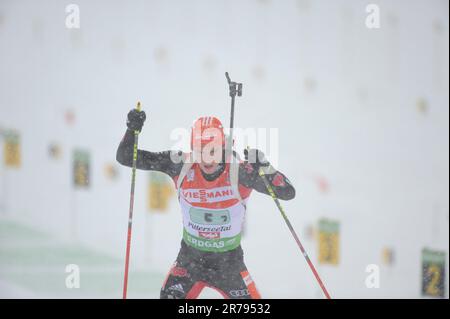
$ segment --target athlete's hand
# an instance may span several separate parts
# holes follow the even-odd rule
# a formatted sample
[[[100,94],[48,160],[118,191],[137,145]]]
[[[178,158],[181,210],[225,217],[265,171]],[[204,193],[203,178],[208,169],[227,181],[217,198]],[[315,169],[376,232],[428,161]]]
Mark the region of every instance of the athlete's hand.
[[[244,149],[245,160],[250,164],[251,164],[256,171],[258,171],[260,167],[266,167],[270,165],[269,161],[266,159],[265,154],[261,151],[257,149]]]
[[[133,109],[128,113],[127,120],[127,128],[133,131],[141,131],[144,123],[146,119],[146,115],[144,111],[139,111],[135,109]]]

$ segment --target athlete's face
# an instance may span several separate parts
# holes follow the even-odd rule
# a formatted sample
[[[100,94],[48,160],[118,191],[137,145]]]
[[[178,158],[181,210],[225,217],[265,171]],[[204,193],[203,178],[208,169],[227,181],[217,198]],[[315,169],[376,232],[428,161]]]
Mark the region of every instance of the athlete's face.
[[[200,155],[199,165],[201,170],[206,174],[212,174],[217,171],[217,170],[222,159],[222,153],[220,148],[208,147],[204,147],[201,151],[199,155]]]

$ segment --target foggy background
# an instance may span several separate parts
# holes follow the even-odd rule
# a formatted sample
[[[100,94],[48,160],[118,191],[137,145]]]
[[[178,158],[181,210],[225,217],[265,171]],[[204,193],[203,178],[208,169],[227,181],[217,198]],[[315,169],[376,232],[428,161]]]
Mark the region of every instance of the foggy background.
[[[169,137],[174,128],[188,128],[199,115],[214,115],[229,125],[230,100],[224,72],[228,70],[233,80],[245,83],[243,96],[236,99],[235,125],[242,128],[278,128],[279,137],[277,166],[297,188],[296,199],[281,203],[333,298],[421,298],[423,248],[445,252],[445,295],[448,299],[449,201],[449,83],[448,0],[356,1],[262,0],[234,1],[46,1],[0,0],[0,143],[5,144],[6,131],[14,130],[20,134],[20,167],[8,167],[4,160],[5,147],[0,147],[0,297],[121,298],[131,174],[131,170],[116,163],[115,152],[125,131],[126,113],[140,101],[148,117],[139,140],[139,148],[154,151],[169,150],[174,143]],[[271,198],[254,192],[248,205],[243,246],[246,264],[263,298],[323,298],[320,289]],[[181,216],[176,198],[172,195],[166,212],[148,211],[149,172],[137,171],[129,292],[129,298],[158,298],[163,279],[178,254],[182,233]],[[339,264],[319,264],[317,226],[321,217],[339,222]],[[90,153],[89,188],[73,187],[73,150],[83,149]],[[372,2],[380,8],[380,29],[366,28],[366,6]],[[80,289],[68,289],[65,284],[67,264],[80,266]],[[80,29],[66,28],[66,6],[72,3],[80,7]],[[367,265],[379,265],[379,288],[366,287]],[[394,254],[390,263],[382,261],[385,248]],[[51,145],[57,145],[60,157],[48,156]],[[218,297],[217,293],[205,290],[203,297]]]

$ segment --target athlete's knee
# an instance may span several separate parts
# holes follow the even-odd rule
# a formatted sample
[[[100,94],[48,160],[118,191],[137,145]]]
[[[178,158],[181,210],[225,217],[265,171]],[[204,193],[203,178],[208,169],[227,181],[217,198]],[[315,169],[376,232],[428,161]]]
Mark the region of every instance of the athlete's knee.
[[[175,285],[163,287],[160,292],[160,299],[184,299],[186,298],[186,294],[185,292],[182,284],[175,284]]]

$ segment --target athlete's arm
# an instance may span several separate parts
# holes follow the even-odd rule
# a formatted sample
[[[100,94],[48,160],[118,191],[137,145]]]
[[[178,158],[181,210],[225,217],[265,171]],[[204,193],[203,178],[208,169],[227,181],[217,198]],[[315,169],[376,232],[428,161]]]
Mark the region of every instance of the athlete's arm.
[[[176,176],[180,173],[183,163],[177,160],[181,154],[178,152],[174,153],[173,151],[153,152],[138,149],[137,160],[136,165],[137,169],[159,171],[167,174],[172,177]],[[120,143],[116,153],[116,160],[121,164],[130,167],[132,166],[133,159],[134,139],[134,130],[141,131],[145,118],[145,114],[143,111],[139,112],[133,109],[128,115],[127,124],[128,128]]]
[[[286,176],[279,171],[275,170],[265,158],[263,152],[256,150],[245,151],[246,161],[240,165],[239,174],[239,183],[248,188],[251,188],[261,193],[269,195],[270,194],[262,178],[258,172],[260,167],[266,170],[265,177],[271,186],[277,198],[284,200],[292,200],[295,196],[295,189]]]

